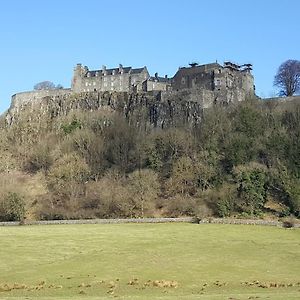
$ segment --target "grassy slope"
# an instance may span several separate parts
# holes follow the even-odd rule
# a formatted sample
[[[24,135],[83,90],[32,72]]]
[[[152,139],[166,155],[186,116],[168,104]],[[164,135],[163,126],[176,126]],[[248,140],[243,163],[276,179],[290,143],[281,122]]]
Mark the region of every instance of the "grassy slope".
[[[6,282],[10,287],[15,283],[27,285],[23,289],[0,292],[1,299],[109,299],[113,298],[124,299],[225,299],[232,297],[239,299],[248,299],[252,296],[258,296],[262,299],[300,299],[300,286],[273,288],[260,288],[256,286],[241,285],[242,281],[258,281],[266,283],[298,283],[300,279],[300,230],[257,226],[176,224],[115,224],[113,225],[62,225],[15,227],[0,228],[0,285],[4,290]],[[174,280],[178,282],[178,288],[142,287],[147,280]],[[133,278],[139,279],[136,285],[126,284]],[[220,287],[215,284],[217,280],[227,285]],[[92,287],[77,287],[83,283]],[[42,280],[47,283],[38,285]],[[207,283],[209,287],[202,288]]]

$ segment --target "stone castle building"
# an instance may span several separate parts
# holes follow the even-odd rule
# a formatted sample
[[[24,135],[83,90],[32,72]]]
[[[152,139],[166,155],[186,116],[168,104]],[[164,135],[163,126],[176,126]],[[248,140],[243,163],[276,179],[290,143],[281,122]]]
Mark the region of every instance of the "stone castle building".
[[[78,63],[74,70],[71,89],[75,92],[104,92],[102,91],[128,92],[167,91],[171,86],[171,80],[166,77],[159,77],[157,72],[153,78],[150,76],[146,66],[140,68],[124,67],[120,64],[118,68],[107,69],[106,66],[102,66],[102,70],[96,70],[90,71],[87,66],[83,66]]]
[[[203,65],[199,65],[195,63],[190,64],[190,67],[183,67],[178,70],[172,80],[172,91],[189,90],[200,90],[209,92],[209,91],[213,92],[216,98],[223,98],[229,100],[228,103],[232,99],[243,100],[248,96],[252,97],[255,93],[254,79],[251,73],[252,68],[251,64],[238,65],[230,62],[225,62],[223,66],[217,63],[212,63]]]
[[[86,66],[84,67],[80,64],[78,64],[75,69],[71,88],[74,92],[112,91],[121,92],[130,92],[134,91],[137,92],[143,90],[143,84],[150,76],[146,67],[140,68],[124,67],[120,64],[118,68],[108,69],[104,66],[99,70],[90,71]]]
[[[162,91],[199,90],[211,91],[220,97],[238,93],[252,95],[254,94],[254,81],[251,73],[252,67],[249,63],[241,66],[230,62],[225,62],[223,66],[217,63],[213,63],[201,65],[194,63],[190,64],[190,67],[181,67],[177,72],[173,78],[163,77],[159,77],[157,73],[153,77],[149,75],[147,67],[137,68],[119,66],[118,68],[108,69],[104,66],[99,70],[89,70],[88,67],[79,64],[75,67],[73,76],[71,89],[75,92],[101,92],[105,91],[118,92],[139,92]]]
[[[250,97],[255,96],[254,80],[251,72],[252,68],[251,64],[238,65],[230,62],[225,62],[223,66],[217,63],[199,65],[193,62],[190,66],[179,68],[173,78],[161,77],[156,73],[151,77],[146,67],[136,68],[119,66],[116,68],[109,69],[103,66],[101,70],[89,70],[88,67],[77,64],[74,70],[74,74],[72,80],[71,88],[63,89],[42,90],[18,93],[12,96],[11,106],[9,112],[18,111],[20,108],[29,103],[41,103],[46,97],[68,98],[71,94],[90,93],[116,92],[135,93],[149,93],[149,95],[159,95],[159,100],[168,102],[177,101],[183,101],[197,104],[204,108],[208,107],[215,103],[234,103],[245,100]]]

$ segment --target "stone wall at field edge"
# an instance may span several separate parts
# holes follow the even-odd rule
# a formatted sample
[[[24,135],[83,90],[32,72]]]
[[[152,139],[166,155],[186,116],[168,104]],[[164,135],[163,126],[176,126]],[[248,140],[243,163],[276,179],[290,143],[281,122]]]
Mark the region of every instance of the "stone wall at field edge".
[[[31,225],[57,225],[88,224],[113,224],[136,223],[184,223],[207,224],[224,224],[247,225],[272,226],[283,227],[283,222],[279,221],[272,221],[255,219],[251,219],[217,218],[207,218],[201,219],[193,217],[182,217],[180,218],[147,218],[135,219],[137,218],[129,219],[94,219],[72,220],[62,220],[36,221],[14,222],[0,222],[0,226],[8,226]],[[300,223],[295,223],[293,227],[300,228]]]

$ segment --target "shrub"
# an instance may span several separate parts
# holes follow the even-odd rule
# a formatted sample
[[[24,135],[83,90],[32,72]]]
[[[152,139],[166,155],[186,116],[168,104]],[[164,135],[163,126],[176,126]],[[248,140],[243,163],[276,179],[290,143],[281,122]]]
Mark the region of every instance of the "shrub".
[[[285,228],[293,228],[295,225],[295,221],[291,218],[283,220],[282,226]]]
[[[233,199],[229,198],[221,198],[217,203],[217,212],[220,217],[226,217],[230,216],[232,212],[233,212],[235,207],[235,203],[234,203]]]
[[[179,195],[179,194],[173,197],[168,199],[165,208],[167,212],[167,215],[171,217],[188,216],[198,216],[198,205],[196,199],[188,196]]]
[[[290,184],[290,187],[288,191],[289,197],[289,204],[288,202],[291,211],[296,217],[300,217],[300,189],[299,182],[295,180]]]
[[[237,187],[239,202],[239,206],[241,210],[251,215],[255,214],[259,214],[263,206],[266,201],[267,191],[266,184],[267,182],[266,167],[262,165],[256,163],[252,163],[245,166],[239,166],[234,169],[234,174],[238,187]]]
[[[25,170],[33,173],[38,171],[42,169],[42,170],[47,171],[50,167],[52,163],[52,158],[50,154],[50,147],[44,142],[45,143],[41,143],[31,150],[31,152],[25,162]]]
[[[293,213],[296,217],[300,217],[300,180],[292,176],[288,171],[287,167],[279,163],[278,164],[277,169],[273,170],[270,177],[270,191],[282,202],[289,208],[289,213]]]
[[[14,192],[8,192],[3,198],[0,202],[0,220],[3,221],[21,221],[24,219],[25,211],[25,203],[23,197],[18,194]]]
[[[79,120],[75,119],[71,121],[71,122],[67,124],[63,124],[61,127],[63,131],[66,135],[71,133],[78,128],[80,129],[82,126],[81,122]]]

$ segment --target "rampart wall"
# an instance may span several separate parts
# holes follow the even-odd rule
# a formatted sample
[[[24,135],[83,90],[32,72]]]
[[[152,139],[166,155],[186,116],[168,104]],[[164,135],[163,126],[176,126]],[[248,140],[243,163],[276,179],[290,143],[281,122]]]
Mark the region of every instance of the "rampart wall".
[[[273,101],[279,101],[284,102],[295,101],[299,101],[300,103],[300,94],[299,96],[295,95],[297,96],[281,97],[277,97],[265,98],[262,100]]]
[[[51,90],[41,90],[24,92],[18,93],[13,95],[12,98],[11,104],[11,108],[13,107],[14,109],[29,102],[33,103],[38,102],[43,98],[48,96],[52,97],[55,96],[59,96],[63,95],[70,94],[72,93],[71,89],[55,89]]]

